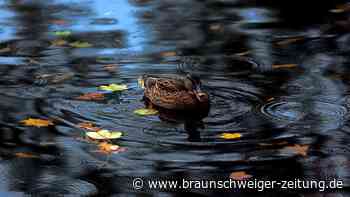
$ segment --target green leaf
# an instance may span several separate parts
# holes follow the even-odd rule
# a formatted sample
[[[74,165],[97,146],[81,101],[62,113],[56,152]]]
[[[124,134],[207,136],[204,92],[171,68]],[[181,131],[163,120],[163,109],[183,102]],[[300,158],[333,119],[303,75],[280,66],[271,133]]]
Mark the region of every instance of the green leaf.
[[[59,36],[66,37],[71,35],[72,33],[72,32],[67,30],[65,31],[57,31],[53,32],[54,35]]]
[[[73,42],[69,44],[71,47],[80,48],[87,48],[92,47],[92,44],[88,43],[89,42],[75,41],[77,42]]]
[[[142,116],[147,116],[154,115],[158,114],[158,111],[154,109],[150,109],[142,108],[143,109],[138,109],[133,112],[136,114]]]
[[[121,137],[122,136],[122,132],[116,131],[110,131],[105,129],[101,129],[103,130],[100,130],[96,132],[86,132],[86,135],[91,138],[94,139],[98,140],[111,139],[116,139]]]
[[[127,85],[121,84],[111,84],[109,85],[103,85],[99,87],[101,90],[114,92],[117,91],[121,91],[126,90],[128,89]]]

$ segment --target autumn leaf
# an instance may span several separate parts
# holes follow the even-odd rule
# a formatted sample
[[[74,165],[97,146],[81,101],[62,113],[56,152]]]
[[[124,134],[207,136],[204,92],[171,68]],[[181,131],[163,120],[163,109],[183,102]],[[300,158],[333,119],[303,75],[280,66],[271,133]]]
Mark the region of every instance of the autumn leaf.
[[[118,131],[110,131],[105,129],[101,129],[103,130],[100,130],[96,132],[87,132],[86,135],[91,138],[97,140],[112,139],[116,139],[121,137],[122,135],[122,133]]]
[[[117,91],[121,91],[126,90],[128,89],[127,85],[119,84],[111,84],[109,85],[103,85],[99,87],[101,90],[114,92]]]
[[[240,53],[236,53],[235,55],[239,56],[243,56],[247,55],[251,53],[251,51],[247,50],[248,51],[244,51]]]
[[[66,25],[67,23],[68,22],[62,19],[54,19],[56,20],[51,20],[51,23],[57,25]]]
[[[229,177],[231,178],[229,179],[238,180],[245,180],[249,179],[253,177],[252,175],[248,174],[244,171],[239,171],[235,172],[232,172]]]
[[[274,69],[289,68],[293,68],[297,67],[297,64],[279,64],[275,65],[272,65],[273,70]]]
[[[281,46],[291,44],[304,39],[303,37],[297,37],[293,38],[289,38],[278,42],[276,44]]]
[[[161,55],[163,57],[172,57],[177,55],[175,51],[165,51],[167,52],[162,52]]]
[[[259,143],[260,146],[279,146],[286,145],[289,143],[286,141],[280,141],[282,142],[268,143]]]
[[[276,99],[273,97],[271,97],[269,98],[265,101],[270,102]]]
[[[55,40],[51,42],[52,46],[63,46],[67,44],[67,41],[66,41],[62,39],[58,39],[56,40]]]
[[[136,114],[142,116],[147,116],[154,115],[158,114],[158,111],[154,109],[150,109],[142,108],[143,109],[138,109],[133,112]]]
[[[77,42],[73,42],[69,44],[71,47],[78,48],[87,48],[92,47],[92,44],[88,43],[89,42],[75,41]]]
[[[308,151],[309,149],[309,145],[302,145],[296,144],[292,146],[287,146],[282,150],[291,151],[298,155],[305,156],[303,157],[307,156]]]
[[[220,138],[227,139],[236,139],[241,138],[242,135],[239,133],[222,133],[220,136]]]
[[[84,94],[75,98],[79,99],[77,100],[93,101],[100,101],[104,99],[105,99],[104,94],[100,93],[87,93],[85,94]]]
[[[221,24],[213,24],[209,26],[209,29],[213,31],[218,31],[223,29],[221,28],[223,28]]]
[[[78,127],[81,128],[92,131],[96,132],[97,131],[101,130],[101,128],[95,126],[93,123],[89,122],[81,122],[83,123],[80,123],[79,122]]]
[[[120,146],[113,144],[105,142],[101,142],[103,143],[98,144],[98,149],[99,147],[100,152],[109,154],[111,153],[115,153],[124,151],[125,149],[120,147]]]
[[[70,36],[72,33],[71,31],[66,30],[64,31],[57,31],[53,32],[54,35],[64,37]]]
[[[115,72],[117,68],[117,65],[113,64],[107,64],[109,65],[104,65],[103,68],[109,72]]]
[[[37,155],[31,154],[33,153],[18,152],[14,154],[16,155],[14,156],[21,158],[39,158],[39,156]]]
[[[30,119],[22,120],[21,123],[22,123],[26,126],[44,127],[51,126],[49,125],[54,125],[52,121],[48,120],[41,119],[29,118]]]

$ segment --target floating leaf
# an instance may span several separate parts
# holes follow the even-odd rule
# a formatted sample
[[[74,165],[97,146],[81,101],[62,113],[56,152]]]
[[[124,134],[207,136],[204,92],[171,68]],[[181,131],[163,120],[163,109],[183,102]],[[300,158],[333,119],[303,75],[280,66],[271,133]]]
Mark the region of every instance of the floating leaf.
[[[249,179],[253,177],[252,175],[248,174],[244,171],[239,171],[231,173],[229,177],[234,180],[245,180]]]
[[[58,39],[56,40],[55,40],[51,42],[52,46],[63,46],[67,44],[67,41],[66,41],[62,39]]]
[[[273,70],[274,69],[289,68],[293,68],[297,67],[297,64],[282,64],[278,65],[272,65]]]
[[[69,44],[71,47],[80,48],[87,48],[92,47],[92,44],[88,43],[89,42],[75,41],[77,42],[73,42]]]
[[[66,37],[71,35],[73,33],[70,31],[67,30],[63,31],[58,31],[52,32],[55,34],[53,35],[59,36]]]
[[[281,141],[281,142],[267,143],[259,143],[260,146],[279,146],[286,145],[289,143],[286,141]]]
[[[20,122],[27,126],[43,127],[48,127],[46,126],[54,125],[52,121],[48,120],[41,119],[29,118],[30,119],[23,120]]]
[[[21,158],[38,158],[40,157],[31,153],[19,152],[18,152],[14,154],[16,155],[14,156]]]
[[[117,152],[120,152],[124,150],[124,149],[120,147],[120,146],[105,142],[101,142],[103,143],[98,144],[98,147],[101,152],[109,154],[110,153],[115,152],[113,153]]]
[[[244,56],[249,54],[252,52],[249,50],[245,51],[239,53],[237,53],[234,55],[240,56]]]
[[[309,145],[302,145],[296,144],[292,146],[287,146],[282,150],[291,151],[298,155],[305,156],[303,157],[307,156],[308,151],[309,149]]]
[[[83,123],[79,123],[78,126],[78,127],[88,130],[97,132],[95,131],[98,131],[102,129],[100,128],[95,126],[93,123],[89,122],[81,122]]]
[[[147,116],[154,115],[158,114],[158,111],[154,109],[150,109],[142,108],[143,109],[138,109],[133,112],[136,114],[142,116]]]
[[[115,64],[107,64],[109,65],[104,65],[103,68],[109,72],[115,72],[117,68],[117,65]]]
[[[104,97],[105,99],[104,94],[100,93],[87,93],[85,94],[84,94],[80,96],[76,97],[76,98],[80,100],[93,101],[100,101],[104,99]]]
[[[221,28],[223,28],[221,24],[213,24],[211,25],[210,25],[209,29],[213,31],[218,31],[223,29]]]
[[[265,101],[270,102],[276,99],[273,97],[271,97],[269,98]]]
[[[276,44],[281,46],[291,44],[301,40],[304,40],[304,37],[296,37],[294,38],[290,38],[277,42]]]
[[[171,57],[176,56],[176,52],[174,51],[165,51],[167,52],[162,52],[161,55],[163,57]]]
[[[68,22],[62,19],[54,19],[56,20],[51,20],[51,23],[57,25],[66,25],[67,23]]]
[[[112,92],[116,91],[120,91],[127,90],[128,89],[127,85],[120,84],[122,85],[116,84],[109,84],[111,85],[106,85],[105,87],[105,85],[98,87],[102,90],[107,91],[112,91]]]
[[[239,133],[222,133],[220,136],[221,138],[226,139],[236,139],[241,138],[242,135]]]
[[[122,133],[117,131],[110,131],[105,129],[101,129],[103,130],[100,130],[96,132],[87,132],[86,135],[91,138],[94,139],[98,140],[111,139],[116,139],[121,137],[122,135]]]

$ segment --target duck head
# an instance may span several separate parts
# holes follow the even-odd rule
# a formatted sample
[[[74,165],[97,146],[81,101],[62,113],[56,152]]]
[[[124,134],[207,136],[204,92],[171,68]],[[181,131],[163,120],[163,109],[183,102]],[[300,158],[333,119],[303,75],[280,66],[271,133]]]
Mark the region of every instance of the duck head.
[[[191,74],[187,74],[187,78],[192,82],[192,85],[193,91],[197,99],[200,103],[208,103],[209,101],[209,97],[207,93],[203,91],[202,90],[202,85],[199,77],[195,75]]]

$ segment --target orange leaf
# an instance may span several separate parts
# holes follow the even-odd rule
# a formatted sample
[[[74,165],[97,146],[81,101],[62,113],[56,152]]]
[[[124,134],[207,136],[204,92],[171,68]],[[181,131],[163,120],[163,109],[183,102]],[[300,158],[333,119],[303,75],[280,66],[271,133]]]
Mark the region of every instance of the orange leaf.
[[[285,149],[290,150],[297,154],[298,155],[305,156],[303,157],[307,156],[308,148],[309,150],[309,145],[302,145],[296,144],[293,146],[289,146],[285,147]]]
[[[76,98],[80,100],[93,101],[100,101],[104,99],[104,97],[105,99],[104,94],[100,93],[87,93],[78,97]]]
[[[54,125],[52,121],[48,120],[40,119],[30,118],[25,120],[19,121],[22,123],[27,126],[43,127],[48,127],[46,126]]]
[[[81,122],[83,123],[79,123],[78,126],[78,127],[91,131],[96,131],[94,132],[101,130],[101,128],[95,126],[93,123],[89,122]]]
[[[169,51],[165,52],[162,52],[161,55],[163,57],[171,57],[176,56],[176,52],[174,51]]]
[[[120,147],[117,145],[112,144],[105,142],[103,142],[98,145],[98,147],[100,152],[109,154],[110,153],[116,153],[120,152],[125,151],[125,149]]]
[[[297,67],[297,64],[279,64],[275,65],[272,65],[273,70],[274,69],[289,68],[293,68]]]
[[[16,156],[20,158],[38,158],[40,157],[31,153],[20,152],[16,152],[18,153],[15,153],[15,157]]]
[[[234,180],[245,180],[249,179],[253,177],[252,175],[248,174],[244,171],[239,171],[235,172],[232,172],[229,177]]]

